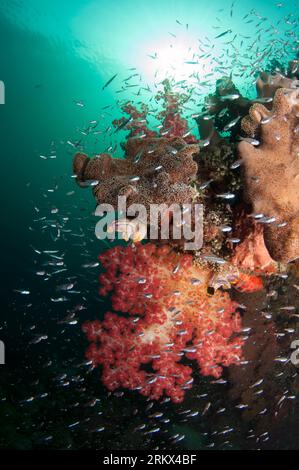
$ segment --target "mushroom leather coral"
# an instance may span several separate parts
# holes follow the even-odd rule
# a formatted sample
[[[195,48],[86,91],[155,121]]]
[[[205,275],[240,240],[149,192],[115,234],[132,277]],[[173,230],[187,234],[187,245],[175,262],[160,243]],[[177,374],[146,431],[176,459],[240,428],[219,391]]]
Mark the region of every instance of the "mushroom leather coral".
[[[98,181],[93,190],[97,202],[111,204],[116,208],[118,196],[126,196],[128,205],[138,202],[146,207],[154,203],[161,204],[184,203],[191,202],[196,193],[189,183],[196,177],[197,165],[193,160],[193,154],[199,151],[197,144],[187,145],[183,139],[175,137],[169,138],[160,138],[150,137],[143,139],[129,139],[126,144],[126,159],[114,158],[106,153],[91,159],[84,154],[78,153],[74,156],[73,167],[74,172],[77,176],[79,185],[89,180],[94,180]]]
[[[283,75],[278,73],[274,75],[268,74],[266,72],[262,72],[257,80],[256,85],[257,91],[259,97],[272,98],[274,97],[276,91],[280,88],[296,88],[296,80],[291,78],[286,77]]]
[[[298,156],[299,148],[299,90],[281,88],[276,91],[273,103],[272,111],[267,110],[262,104],[255,104],[250,109],[249,116],[245,117],[242,122],[243,129],[248,135],[256,137],[261,142],[257,148],[243,140],[239,145],[239,152],[244,164],[245,196],[252,205],[254,213],[263,215],[268,218],[275,218],[274,222],[269,221],[264,224],[264,235],[265,243],[270,255],[274,260],[282,262],[289,262],[299,257],[299,160]]]
[[[192,368],[180,362],[183,356],[196,361],[203,375],[220,378],[223,366],[239,363],[242,358],[243,339],[235,335],[241,331],[241,322],[239,314],[236,310],[237,304],[231,300],[228,294],[219,290],[212,296],[207,295],[207,290],[210,273],[208,269],[194,265],[191,255],[174,253],[169,246],[158,247],[153,244],[122,247],[118,246],[101,255],[100,259],[106,271],[100,275],[100,294],[105,296],[111,293],[112,306],[114,311],[126,314],[106,313],[104,320],[87,322],[82,326],[91,344],[88,349],[86,355],[94,364],[103,366],[102,381],[109,390],[114,390],[120,387],[137,390],[142,394],[153,399],[159,399],[164,395],[170,397],[173,402],[182,402],[186,390],[192,387]]]

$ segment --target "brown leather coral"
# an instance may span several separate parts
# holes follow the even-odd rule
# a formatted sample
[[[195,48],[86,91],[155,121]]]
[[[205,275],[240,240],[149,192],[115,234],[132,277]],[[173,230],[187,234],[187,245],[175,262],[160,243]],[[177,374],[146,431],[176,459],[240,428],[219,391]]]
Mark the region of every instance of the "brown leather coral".
[[[117,207],[117,196],[126,196],[128,205],[135,203],[142,204],[146,207],[154,203],[159,204],[163,203],[168,204],[176,203],[180,204],[191,202],[195,194],[195,190],[190,186],[190,182],[195,179],[197,171],[197,165],[193,159],[193,155],[199,151],[198,144],[187,145],[183,138],[161,138],[150,137],[129,139],[126,145],[126,159],[114,158],[106,153],[91,159],[84,154],[78,153],[74,156],[73,170],[79,184],[84,186],[89,180],[94,180],[93,192],[98,203],[107,203]]]
[[[296,83],[296,79],[289,78],[279,73],[272,75],[265,72],[262,72],[257,80],[256,86],[258,95],[259,97],[270,98],[274,97],[276,91],[280,88],[294,88]]]
[[[244,164],[245,195],[252,206],[255,214],[261,214],[259,221],[264,224],[264,236],[266,245],[272,258],[281,262],[289,262],[299,257],[299,90],[283,88],[276,91],[271,112],[260,104],[255,104],[250,108],[249,115],[242,120],[242,128],[250,136],[259,140],[260,144],[255,147],[250,140],[239,143],[239,152]]]

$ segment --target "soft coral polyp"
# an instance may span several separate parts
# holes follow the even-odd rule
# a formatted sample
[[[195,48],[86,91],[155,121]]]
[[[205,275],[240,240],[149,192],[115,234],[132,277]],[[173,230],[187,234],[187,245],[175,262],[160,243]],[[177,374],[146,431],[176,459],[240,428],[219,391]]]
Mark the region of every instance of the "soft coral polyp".
[[[106,297],[110,292],[113,310],[118,313],[106,313],[104,320],[87,322],[82,327],[91,343],[86,354],[87,358],[92,360],[95,366],[99,365],[103,366],[102,379],[105,386],[111,391],[121,387],[135,390],[152,399],[158,399],[166,395],[174,402],[182,401],[186,390],[192,387],[192,368],[181,362],[183,356],[196,361],[202,374],[218,378],[222,375],[222,367],[240,363],[242,356],[242,347],[243,341],[237,334],[241,329],[241,320],[235,304],[225,292],[217,291],[212,297],[207,294],[209,272],[201,267],[194,265],[190,255],[174,253],[169,246],[158,247],[152,244],[112,248],[99,257],[106,271],[100,275],[100,294]]]

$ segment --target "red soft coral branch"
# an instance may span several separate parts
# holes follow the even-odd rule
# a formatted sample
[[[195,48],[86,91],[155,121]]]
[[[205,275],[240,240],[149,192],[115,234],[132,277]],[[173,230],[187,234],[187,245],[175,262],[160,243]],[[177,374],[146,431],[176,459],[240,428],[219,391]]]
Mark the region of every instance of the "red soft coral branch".
[[[241,331],[241,321],[235,305],[227,293],[217,291],[212,297],[207,294],[209,271],[193,264],[191,255],[174,253],[169,246],[157,247],[152,243],[135,247],[116,247],[101,255],[100,259],[106,271],[100,276],[101,296],[113,292],[111,297],[113,309],[130,316],[107,312],[103,321],[95,321],[84,323],[83,328],[91,344],[87,351],[87,357],[92,360],[95,366],[103,365],[102,381],[110,391],[121,387],[140,391],[140,393],[153,399],[158,399],[165,395],[175,402],[183,401],[185,390],[192,387],[192,368],[180,363],[183,356],[196,360],[202,374],[220,378],[223,366],[240,363],[243,340],[235,334]]]
[[[196,142],[196,138],[189,130],[188,121],[181,116],[182,106],[188,101],[189,97],[188,95],[172,91],[169,80],[165,79],[163,82],[164,89],[157,94],[156,99],[163,101],[163,109],[158,116],[163,122],[160,131],[160,136],[175,137],[182,137],[189,144]]]

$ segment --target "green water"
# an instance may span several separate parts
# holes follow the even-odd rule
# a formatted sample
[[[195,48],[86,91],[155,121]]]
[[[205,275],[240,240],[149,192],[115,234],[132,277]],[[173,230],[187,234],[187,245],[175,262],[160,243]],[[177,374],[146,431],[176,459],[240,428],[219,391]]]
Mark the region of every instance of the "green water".
[[[68,394],[53,387],[51,375],[72,368],[71,359],[81,360],[84,353],[84,342],[79,328],[61,335],[54,320],[62,309],[49,304],[49,293],[55,287],[39,284],[34,276],[37,260],[31,246],[43,249],[53,249],[51,238],[38,230],[34,221],[45,208],[58,207],[71,219],[71,227],[75,231],[84,226],[90,230],[86,249],[93,260],[103,248],[93,239],[94,220],[90,217],[95,205],[89,192],[77,188],[71,176],[72,157],[75,150],[69,143],[82,139],[82,148],[90,154],[102,152],[117,145],[115,154],[121,156],[120,142],[125,138],[125,131],[115,135],[104,131],[111,126],[112,120],[121,116],[119,102],[129,101],[149,103],[164,76],[174,77],[177,83],[186,78],[188,87],[193,85],[192,71],[203,77],[208,73],[208,83],[198,92],[189,112],[200,109],[205,94],[213,92],[217,78],[230,74],[242,93],[254,97],[255,74],[251,74],[252,69],[271,68],[270,61],[276,59],[286,65],[296,54],[298,47],[298,0],[279,2],[270,0],[256,1],[196,1],[76,0],[68,1],[46,0],[0,0],[0,78],[5,84],[5,104],[0,106],[0,127],[2,166],[1,288],[2,292],[1,331],[7,340],[7,364],[2,371],[2,394],[11,402],[1,411],[7,439],[2,436],[0,446],[21,448],[44,447],[65,448],[122,446],[145,448],[161,447],[200,448],[212,442],[212,438],[204,436],[214,428],[208,421],[194,425],[181,423],[171,406],[167,411],[171,420],[171,434],[182,433],[188,437],[176,446],[163,435],[141,439],[138,435],[126,441],[125,436],[149,418],[140,396],[108,399],[95,378],[87,378],[87,391],[75,390]],[[64,408],[77,401],[84,402],[100,393],[102,397],[104,418],[97,422],[96,414],[86,413],[93,427],[107,427],[101,435],[90,433],[88,421],[74,434],[69,430],[64,438],[66,417],[58,405],[52,409],[49,403],[26,408],[21,402],[31,394],[50,391],[55,402],[61,401]],[[82,280],[82,295],[89,296],[88,312],[81,319],[94,317],[102,304],[98,302],[96,275],[92,273],[90,277]],[[227,423],[235,429],[230,447],[240,448],[249,446],[245,438],[247,427],[232,408]],[[36,352],[28,347],[31,325],[36,325],[39,332],[49,331],[49,337],[56,340]],[[70,275],[79,275],[80,268],[76,239],[62,241],[61,247],[66,250],[69,262]],[[198,67],[186,64],[199,44],[198,40],[211,46],[211,57]],[[48,356],[54,357],[55,371],[45,373],[37,392],[29,391],[41,373]],[[229,29],[239,36],[232,47],[214,38]],[[102,134],[84,137],[81,132],[93,120],[98,120]],[[267,55],[256,65],[255,48],[266,49],[273,42],[271,57]],[[33,291],[28,301],[14,296],[13,290],[28,287]],[[198,406],[198,389],[190,394],[183,406],[193,408]],[[35,426],[41,413],[50,423],[50,430],[37,430]],[[139,73],[137,87],[125,87],[125,79],[135,73]],[[211,59],[216,57],[226,72],[216,71]],[[128,427],[127,421],[139,406],[141,411]],[[55,437],[47,443],[41,438],[49,434]],[[243,58],[245,48],[256,41],[253,47]],[[103,86],[116,73],[116,78],[102,91]],[[41,156],[52,154],[57,158],[44,160]],[[250,16],[245,16],[255,9],[259,17]],[[150,92],[143,90],[138,94],[139,88],[149,86]],[[59,189],[53,193],[49,192],[57,183]],[[69,191],[76,191],[72,197],[66,196]],[[157,51],[158,60],[152,58]],[[272,25],[272,32],[265,32]],[[184,90],[179,83],[176,88]],[[215,399],[221,401],[220,393]]]

